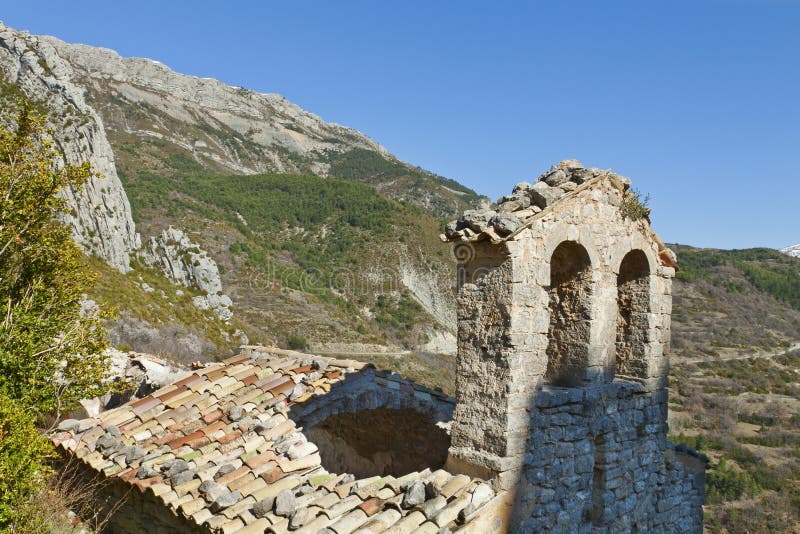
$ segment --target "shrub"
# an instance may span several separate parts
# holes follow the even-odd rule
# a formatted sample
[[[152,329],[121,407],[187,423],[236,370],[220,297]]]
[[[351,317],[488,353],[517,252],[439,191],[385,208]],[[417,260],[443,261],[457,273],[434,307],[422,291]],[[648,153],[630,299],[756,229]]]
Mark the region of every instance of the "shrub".
[[[64,188],[79,189],[93,175],[89,164],[57,166],[58,155],[44,130],[44,120],[27,101],[16,104],[16,116],[0,118],[0,124],[15,123],[14,128],[0,128],[0,318],[0,392],[15,400],[37,417],[55,416],[75,408],[80,399],[99,395],[108,389],[103,383],[109,365],[103,354],[105,339],[99,315],[81,311],[83,296],[96,278],[84,268],[83,254],[71,237],[69,229],[56,220],[66,207],[66,200],[58,194]]]
[[[746,495],[750,496],[755,495],[761,491],[753,477],[746,473],[730,466],[727,463],[723,458],[715,469],[708,472],[706,479],[706,494],[709,502],[716,503],[728,500],[733,500],[738,499]]]
[[[78,190],[93,175],[89,164],[58,166],[59,156],[44,128],[45,120],[30,103],[22,100],[0,108],[6,115],[0,116],[0,318],[0,482],[0,526],[12,526],[12,531],[33,532],[48,531],[31,525],[13,526],[33,516],[26,515],[35,496],[44,490],[50,470],[46,465],[53,453],[48,440],[38,433],[36,425],[48,419],[57,420],[61,414],[77,407],[80,399],[100,395],[110,389],[104,381],[108,372],[108,361],[102,353],[105,341],[100,315],[83,311],[83,296],[95,278],[86,270],[84,256],[70,236],[70,230],[56,220],[66,207],[66,200],[58,193],[64,189]]]
[[[623,218],[635,221],[643,219],[649,221],[651,209],[647,206],[650,200],[649,195],[642,195],[637,189],[632,189],[623,193],[623,198],[621,208]]]
[[[50,474],[50,470],[46,462],[54,453],[48,440],[39,433],[29,412],[24,407],[0,393],[0,530],[9,527],[17,518],[17,513],[39,490]]]
[[[307,340],[303,337],[298,335],[290,335],[287,339],[287,347],[292,350],[307,350],[308,346]]]

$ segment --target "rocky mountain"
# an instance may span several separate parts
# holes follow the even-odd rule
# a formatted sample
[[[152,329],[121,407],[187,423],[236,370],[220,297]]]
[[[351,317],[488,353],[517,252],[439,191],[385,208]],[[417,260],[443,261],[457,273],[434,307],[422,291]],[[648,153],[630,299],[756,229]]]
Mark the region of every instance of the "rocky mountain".
[[[239,87],[232,87],[210,78],[199,78],[176,73],[161,63],[144,58],[124,58],[112,50],[63,42],[52,37],[41,37],[40,41],[52,47],[72,68],[86,92],[86,98],[102,117],[117,152],[135,152],[137,170],[169,171],[169,157],[179,154],[189,158],[205,169],[225,174],[291,173],[336,177],[366,181],[391,197],[416,203],[436,216],[453,216],[479,199],[474,192],[457,183],[401,162],[376,142],[356,130],[324,121],[276,94],[263,94]]]
[[[800,244],[795,244],[781,249],[781,252],[790,256],[795,257],[800,257]]]
[[[101,175],[80,192],[67,191],[72,209],[68,215],[76,239],[87,251],[113,268],[91,261],[103,275],[92,298],[119,309],[119,319],[109,326],[113,342],[124,347],[188,358],[224,353],[249,336],[254,342],[341,343],[453,350],[452,266],[446,248],[437,241],[440,219],[482,202],[476,193],[454,182],[400,161],[377,143],[355,130],[327,122],[274,94],[260,94],[212,80],[178,74],[153,60],[121,57],[113,51],[20,32],[0,25],[0,68],[3,74],[2,94],[8,99],[24,94],[47,108],[60,150],[68,162],[90,161]]]
[[[173,279],[177,282],[200,292],[192,297],[194,304],[202,309],[210,309],[223,319],[230,319],[229,298],[222,293],[216,266],[195,244],[179,240],[177,247],[159,247],[152,241],[144,249],[132,215],[131,205],[117,171],[115,153],[108,139],[102,118],[85,98],[85,90],[81,83],[82,77],[54,46],[60,42],[12,30],[0,23],[0,98],[4,102],[24,96],[34,103],[48,118],[62,162],[76,164],[86,161],[91,163],[96,174],[81,190],[66,190],[62,192],[67,199],[69,208],[63,216],[75,239],[90,255],[101,259],[117,273],[108,275],[114,277],[131,273],[133,265],[137,260],[157,266],[169,277],[175,274],[168,253],[187,255],[206,269],[206,279],[193,278]],[[142,281],[135,284],[142,292],[153,292],[152,287]]]
[[[152,60],[120,57],[116,52],[15,31],[0,25],[0,95],[7,99],[23,93],[47,106],[66,162],[91,161],[104,178],[95,178],[83,192],[66,192],[73,208],[67,216],[77,240],[97,259],[90,264],[103,275],[91,298],[117,308],[120,318],[109,327],[112,340],[119,346],[186,359],[223,354],[245,339],[342,351],[348,346],[385,355],[409,350],[450,353],[454,346],[453,260],[438,233],[467,230],[445,227],[442,218],[486,202],[463,186],[399,161],[378,144],[355,130],[329,123],[273,94],[260,94],[213,80],[181,75]],[[677,247],[681,271],[675,285],[675,354],[692,358],[771,347],[800,338],[800,295],[796,296],[797,261],[773,251],[716,251]],[[501,200],[499,211],[534,209],[512,195]],[[540,179],[540,196],[564,187],[562,183],[545,190]],[[435,373],[443,361],[422,360]]]

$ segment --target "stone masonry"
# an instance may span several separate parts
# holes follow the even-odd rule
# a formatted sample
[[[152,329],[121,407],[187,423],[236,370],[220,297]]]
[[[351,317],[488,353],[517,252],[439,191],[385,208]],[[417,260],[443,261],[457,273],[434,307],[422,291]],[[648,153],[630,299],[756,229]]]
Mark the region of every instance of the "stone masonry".
[[[692,451],[678,451],[666,440],[671,299],[671,280],[677,267],[674,256],[651,230],[646,211],[640,208],[626,178],[570,160],[550,168],[535,184],[517,184],[512,195],[500,199],[496,210],[467,211],[463,219],[449,224],[443,239],[454,243],[454,253],[459,262],[457,396],[447,468],[491,480],[496,489],[513,491],[512,529],[522,532],[701,532],[705,460]]]

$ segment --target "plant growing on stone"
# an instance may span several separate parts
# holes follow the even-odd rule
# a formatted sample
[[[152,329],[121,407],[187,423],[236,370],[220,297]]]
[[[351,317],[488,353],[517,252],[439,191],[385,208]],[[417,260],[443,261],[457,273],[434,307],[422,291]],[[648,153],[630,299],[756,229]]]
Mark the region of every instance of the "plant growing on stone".
[[[621,210],[623,218],[635,221],[643,219],[650,222],[649,218],[651,210],[648,206],[650,199],[650,195],[644,195],[639,191],[635,189],[630,189],[624,193],[621,206]]]
[[[0,531],[12,527],[19,522],[19,512],[33,494],[37,493],[51,473],[46,461],[52,454],[52,449],[47,439],[39,434],[30,415],[13,400],[0,393]]]

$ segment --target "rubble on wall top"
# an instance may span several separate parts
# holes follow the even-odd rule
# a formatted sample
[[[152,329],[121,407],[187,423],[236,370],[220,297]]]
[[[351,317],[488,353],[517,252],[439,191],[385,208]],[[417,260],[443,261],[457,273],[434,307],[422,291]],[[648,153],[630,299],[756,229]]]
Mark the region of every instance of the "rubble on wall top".
[[[499,198],[494,209],[477,209],[465,211],[461,219],[449,222],[440,238],[445,242],[474,241],[490,239],[494,242],[502,241],[524,226],[527,221],[590,181],[603,176],[611,177],[625,190],[629,189],[631,184],[630,179],[595,167],[584,167],[578,160],[568,159],[554,165],[547,171],[541,174],[534,184],[523,182],[516,184],[511,194]]]

